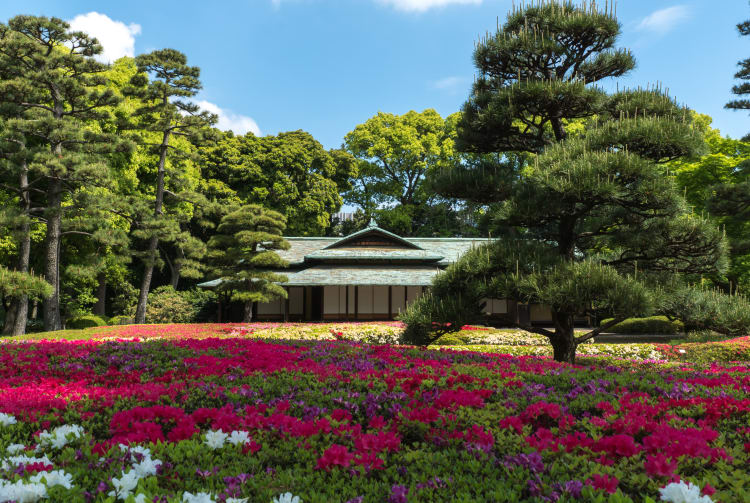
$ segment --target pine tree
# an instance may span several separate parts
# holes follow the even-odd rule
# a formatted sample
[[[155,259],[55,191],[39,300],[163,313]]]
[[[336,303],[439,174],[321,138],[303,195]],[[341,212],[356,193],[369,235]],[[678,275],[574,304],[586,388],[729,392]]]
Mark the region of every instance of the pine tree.
[[[552,307],[553,329],[535,327],[517,320],[517,326],[549,337],[557,361],[574,362],[577,346],[627,317],[647,314],[657,307],[659,274],[701,274],[715,271],[725,263],[725,244],[721,233],[707,221],[692,215],[662,163],[699,152],[703,145],[701,134],[692,127],[689,114],[658,89],[625,91],[609,96],[589,84],[607,76],[620,76],[635,65],[628,51],[613,49],[620,28],[609,5],[598,11],[595,4],[545,1],[511,11],[505,25],[478,45],[474,56],[481,73],[467,106],[459,141],[476,152],[505,152],[510,156],[490,170],[484,162],[442,173],[440,190],[486,204],[492,202],[494,224],[503,232],[503,238],[469,252],[435,280],[431,294],[412,305],[403,318],[407,323],[405,339],[422,344],[465,324],[482,320],[482,298],[503,298]],[[574,334],[575,319],[588,316],[596,318],[613,317],[613,321],[579,337]],[[469,189],[483,181],[502,184],[494,191],[480,190],[475,199]],[[534,154],[520,171],[515,160],[518,153]],[[575,136],[565,129],[578,125]],[[576,120],[589,118],[581,125]]]
[[[56,18],[16,16],[0,27],[0,66],[4,78],[0,84],[0,107],[15,107],[19,110],[14,127],[17,132],[47,148],[36,151],[32,162],[28,164],[29,173],[35,176],[27,182],[35,191],[42,190],[43,212],[39,217],[46,225],[45,279],[53,286],[53,293],[44,303],[45,330],[57,330],[61,328],[60,303],[60,248],[63,235],[63,214],[78,207],[70,200],[80,188],[107,184],[108,172],[104,156],[116,150],[129,148],[129,144],[101,131],[93,122],[107,116],[106,108],[116,103],[119,99],[105,87],[106,81],[102,74],[108,67],[92,58],[102,50],[97,41],[80,32],[70,32],[68,23]]]
[[[288,280],[285,276],[274,271],[288,266],[287,262],[280,258],[276,250],[285,250],[289,248],[288,242],[283,239],[282,234],[286,226],[286,220],[280,213],[255,205],[245,205],[229,213],[223,217],[215,235],[209,241],[209,256],[217,266],[216,273],[222,280],[219,291],[231,292],[233,300],[245,302],[244,322],[251,322],[253,303],[270,301],[287,296],[286,290],[279,284]]]
[[[750,110],[750,100],[743,97],[750,95],[750,57],[738,62],[739,70],[735,73],[734,77],[746,82],[733,86],[732,93],[743,98],[730,101],[724,107],[732,110]],[[750,35],[750,20],[737,24],[737,30],[741,36],[745,36]],[[750,135],[746,135],[742,141],[750,141]]]
[[[135,319],[135,323],[144,323],[148,297],[154,268],[159,260],[159,242],[189,239],[183,235],[177,220],[164,213],[164,195],[169,192],[177,197],[181,196],[167,189],[168,159],[171,150],[176,155],[173,137],[186,137],[197,143],[207,131],[207,127],[216,122],[216,115],[201,111],[198,106],[184,99],[194,97],[201,88],[199,68],[188,66],[186,55],[172,49],[163,49],[136,57],[136,64],[140,73],[131,80],[132,86],[127,93],[139,98],[142,104],[134,113],[139,129],[160,135],[159,143],[150,144],[158,155],[157,174],[154,192],[153,218],[143,221],[137,235],[149,241],[144,258],[145,266],[141,284]],[[172,179],[180,180],[179,174],[172,172]],[[144,142],[148,144],[148,135],[144,135]],[[173,180],[175,187],[180,184]]]

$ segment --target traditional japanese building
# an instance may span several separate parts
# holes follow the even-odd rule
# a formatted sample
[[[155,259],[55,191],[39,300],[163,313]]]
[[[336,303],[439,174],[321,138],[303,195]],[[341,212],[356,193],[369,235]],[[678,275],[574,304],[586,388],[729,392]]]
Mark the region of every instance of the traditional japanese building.
[[[283,285],[288,291],[288,298],[268,303],[257,304],[254,309],[254,319],[271,321],[392,320],[412,302],[421,296],[431,284],[433,277],[471,248],[487,242],[488,238],[404,238],[380,228],[372,221],[367,228],[345,237],[285,237],[291,248],[278,254],[289,263],[289,268],[281,272],[289,278]],[[500,324],[518,317],[529,317],[532,321],[545,322],[549,311],[540,306],[519,306],[501,299],[489,299],[486,304],[485,311]],[[214,288],[220,283],[220,279],[198,285],[203,288]]]

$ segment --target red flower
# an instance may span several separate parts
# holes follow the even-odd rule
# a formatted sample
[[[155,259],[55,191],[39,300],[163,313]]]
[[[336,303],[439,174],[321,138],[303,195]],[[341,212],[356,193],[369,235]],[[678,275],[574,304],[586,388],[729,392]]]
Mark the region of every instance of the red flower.
[[[619,481],[616,477],[608,475],[597,474],[593,474],[586,482],[591,486],[596,489],[604,490],[609,493],[616,493]]]
[[[322,457],[318,459],[317,465],[316,469],[323,469],[330,472],[331,467],[336,466],[346,467],[350,465],[351,461],[354,457],[354,455],[350,453],[346,447],[338,444],[334,444],[324,452]]]
[[[671,461],[671,463],[665,455],[657,455],[655,456],[647,456],[644,466],[649,475],[668,477],[672,476],[677,468],[677,461]]]

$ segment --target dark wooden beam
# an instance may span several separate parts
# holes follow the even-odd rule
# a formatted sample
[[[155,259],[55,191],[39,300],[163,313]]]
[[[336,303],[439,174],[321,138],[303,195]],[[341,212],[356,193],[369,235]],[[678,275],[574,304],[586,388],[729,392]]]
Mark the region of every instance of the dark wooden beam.
[[[290,309],[290,302],[291,288],[289,287],[285,287],[287,294],[284,305],[284,321],[287,322],[289,321]]]
[[[355,322],[358,318],[358,308],[359,290],[359,286],[355,285],[354,287],[355,289],[354,294],[355,292],[354,304],[355,302],[355,309],[354,316]]]
[[[388,285],[388,319],[391,320],[393,319],[392,306],[393,293],[392,289],[393,289],[392,285]]]

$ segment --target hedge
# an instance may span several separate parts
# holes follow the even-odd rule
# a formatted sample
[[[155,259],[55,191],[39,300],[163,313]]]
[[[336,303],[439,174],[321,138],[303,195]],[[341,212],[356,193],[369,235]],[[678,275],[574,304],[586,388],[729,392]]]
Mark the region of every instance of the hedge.
[[[640,334],[657,334],[674,335],[683,331],[684,327],[681,321],[671,321],[664,316],[654,316],[645,318],[633,318],[627,319],[609,328],[606,332],[610,333],[639,335]],[[601,320],[601,326],[611,321],[612,318]]]

